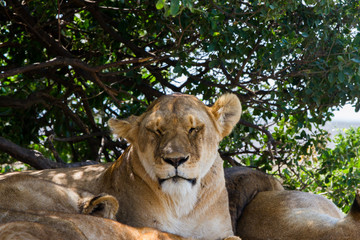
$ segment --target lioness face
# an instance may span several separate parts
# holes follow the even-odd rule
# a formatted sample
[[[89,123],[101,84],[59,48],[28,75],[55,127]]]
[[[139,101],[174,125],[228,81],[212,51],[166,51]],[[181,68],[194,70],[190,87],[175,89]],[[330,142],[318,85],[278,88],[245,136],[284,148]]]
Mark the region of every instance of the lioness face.
[[[241,112],[241,106],[239,100],[235,95],[229,94],[223,96],[217,101],[213,107],[207,107],[203,103],[193,96],[180,94],[173,94],[175,95],[164,96],[155,101],[148,109],[145,113],[138,117],[133,116],[126,120],[111,120],[109,123],[115,133],[126,138],[134,145],[140,160],[146,171],[149,176],[160,185],[163,191],[173,194],[179,191],[184,192],[191,191],[209,171],[215,160],[218,156],[217,150],[219,141],[231,131],[233,127],[239,120]]]
[[[188,189],[197,184],[202,177],[208,172],[214,161],[217,155],[217,145],[221,138],[217,125],[213,123],[211,114],[203,103],[194,97],[181,95],[162,97],[149,108],[140,124],[138,133],[139,137],[138,146],[140,158],[148,174],[162,186],[165,191],[172,191],[169,189]],[[174,186],[181,186],[180,188]]]

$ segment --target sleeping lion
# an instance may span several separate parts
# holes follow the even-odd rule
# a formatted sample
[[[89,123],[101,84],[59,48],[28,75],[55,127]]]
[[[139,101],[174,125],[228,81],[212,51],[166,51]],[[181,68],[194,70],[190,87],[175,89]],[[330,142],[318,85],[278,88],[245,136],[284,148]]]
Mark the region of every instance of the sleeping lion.
[[[68,169],[53,169],[23,173],[14,173],[0,176],[0,179],[17,174],[21,175],[28,174],[72,188],[82,189],[95,195],[105,192],[114,196],[119,201],[119,210],[115,218],[120,222],[135,227],[150,227],[181,236],[207,240],[218,239],[240,239],[233,235],[228,203],[228,198],[224,177],[223,162],[218,152],[218,145],[221,140],[230,133],[240,118],[241,112],[240,100],[233,94],[225,94],[218,99],[213,106],[209,107],[193,96],[182,94],[173,94],[166,96],[162,96],[151,104],[144,114],[120,120],[110,119],[109,124],[114,133],[119,137],[125,138],[130,143],[129,147],[116,162],[102,165],[97,165]]]
[[[90,215],[55,212],[44,212],[40,211],[34,212],[26,212],[10,210],[5,210],[0,208],[0,240],[44,240],[48,239],[61,240],[144,240],[192,240],[168,233],[164,233],[152,228],[134,228],[106,218],[96,217]]]
[[[255,197],[245,209],[237,225],[237,233],[241,236],[243,240],[341,240],[355,240],[360,239],[360,191],[357,190],[355,200],[350,211],[346,216],[330,201],[322,196],[304,192],[294,191],[270,191],[258,193]]]
[[[0,209],[28,212],[46,211],[50,212],[75,213],[87,214],[112,219],[114,220],[119,207],[118,202],[113,196],[103,193],[96,195],[96,196],[88,192],[77,189],[65,187],[52,182],[29,175],[21,174],[17,174],[15,175],[10,175],[6,178],[0,181]]]

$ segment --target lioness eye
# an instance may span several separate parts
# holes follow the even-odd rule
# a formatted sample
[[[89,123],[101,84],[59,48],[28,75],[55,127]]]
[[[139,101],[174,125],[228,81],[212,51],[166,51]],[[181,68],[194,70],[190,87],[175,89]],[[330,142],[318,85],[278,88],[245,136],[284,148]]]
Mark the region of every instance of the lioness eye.
[[[196,130],[195,128],[190,128],[189,130],[189,134],[190,134]]]
[[[157,128],[156,133],[161,136],[162,135],[162,131],[158,129]]]

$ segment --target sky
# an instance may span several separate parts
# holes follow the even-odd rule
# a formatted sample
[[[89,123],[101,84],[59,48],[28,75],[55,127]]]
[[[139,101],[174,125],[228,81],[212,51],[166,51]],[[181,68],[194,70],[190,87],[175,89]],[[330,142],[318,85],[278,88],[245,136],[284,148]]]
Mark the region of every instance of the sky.
[[[355,108],[354,108],[350,104],[346,105],[341,109],[338,111],[334,112],[334,116],[335,115],[332,120],[332,121],[343,122],[359,122],[360,124],[360,110],[359,112],[355,112]]]

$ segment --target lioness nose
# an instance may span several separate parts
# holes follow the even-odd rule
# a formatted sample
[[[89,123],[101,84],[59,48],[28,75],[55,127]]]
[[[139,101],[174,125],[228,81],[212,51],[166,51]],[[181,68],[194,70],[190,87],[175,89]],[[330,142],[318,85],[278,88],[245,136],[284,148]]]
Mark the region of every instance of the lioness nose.
[[[164,161],[169,164],[175,167],[176,168],[187,161],[189,158],[189,156],[185,157],[181,157],[173,158],[163,158]]]

